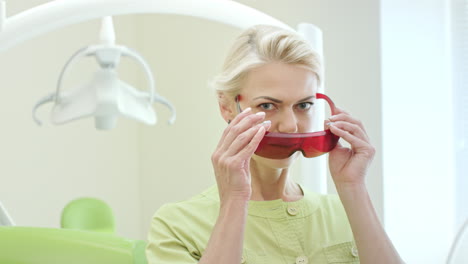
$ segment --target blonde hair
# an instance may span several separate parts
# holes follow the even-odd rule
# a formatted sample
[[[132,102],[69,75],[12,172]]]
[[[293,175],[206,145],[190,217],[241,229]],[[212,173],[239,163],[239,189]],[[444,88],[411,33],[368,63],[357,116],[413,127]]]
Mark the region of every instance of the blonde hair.
[[[310,70],[316,75],[319,87],[321,83],[323,71],[321,61],[319,56],[301,36],[295,32],[277,27],[266,25],[257,25],[247,29],[236,39],[225,60],[221,73],[212,80],[212,85],[217,92],[220,100],[231,100],[240,93],[245,78],[250,70],[259,67],[268,63],[277,62],[297,65]]]

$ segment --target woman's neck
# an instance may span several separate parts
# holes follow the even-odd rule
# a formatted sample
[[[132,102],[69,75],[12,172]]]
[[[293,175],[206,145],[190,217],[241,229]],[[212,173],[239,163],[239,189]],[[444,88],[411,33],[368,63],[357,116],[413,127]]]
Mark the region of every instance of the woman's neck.
[[[278,169],[262,166],[258,163],[253,161],[250,164],[252,193],[251,200],[260,201],[264,201],[281,199],[288,202],[300,200],[303,196],[303,193],[299,185],[293,182],[288,176],[289,170],[287,169]]]

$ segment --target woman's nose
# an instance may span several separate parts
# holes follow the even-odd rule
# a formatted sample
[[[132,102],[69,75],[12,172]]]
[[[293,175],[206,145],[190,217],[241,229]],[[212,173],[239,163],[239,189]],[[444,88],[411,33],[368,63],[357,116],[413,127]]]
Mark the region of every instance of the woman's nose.
[[[285,133],[296,133],[298,132],[298,128],[297,119],[293,110],[285,110],[281,115],[278,121],[278,132]]]

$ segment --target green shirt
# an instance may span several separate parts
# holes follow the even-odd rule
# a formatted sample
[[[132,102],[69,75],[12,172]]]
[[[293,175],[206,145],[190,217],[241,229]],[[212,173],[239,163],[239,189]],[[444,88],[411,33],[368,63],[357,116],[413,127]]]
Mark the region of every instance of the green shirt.
[[[285,202],[281,199],[269,201],[249,201],[248,214],[245,233],[242,263],[249,264],[286,264],[359,263],[359,259],[347,217],[338,196],[334,195],[323,195],[311,192],[303,188],[304,198],[294,202]],[[213,186],[199,195],[185,201],[165,205],[158,210],[152,220],[148,246],[146,251],[149,264],[182,264],[197,263],[203,254],[219,212],[219,199],[217,187]]]

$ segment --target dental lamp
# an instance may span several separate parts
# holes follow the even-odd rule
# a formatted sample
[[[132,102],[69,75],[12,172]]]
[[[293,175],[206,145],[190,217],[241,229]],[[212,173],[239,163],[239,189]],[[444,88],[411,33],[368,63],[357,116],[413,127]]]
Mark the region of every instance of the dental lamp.
[[[38,101],[33,109],[33,118],[39,126],[43,123],[34,114],[40,106],[53,101],[54,105],[51,114],[51,119],[54,124],[62,124],[79,119],[93,116],[95,120],[95,128],[102,130],[107,130],[115,127],[119,116],[130,118],[151,125],[156,124],[156,114],[152,107],[153,103],[158,102],[168,107],[172,113],[169,123],[173,124],[176,117],[175,109],[169,101],[156,93],[154,81],[149,65],[145,61],[137,52],[126,47],[115,44],[115,36],[112,18],[108,16],[103,18],[100,35],[100,44],[85,47],[77,51],[68,61],[63,68],[58,80],[56,91],[47,95]],[[77,86],[73,89],[62,91],[62,82],[67,70],[80,58],[86,56],[94,56],[100,67],[94,74],[90,80]],[[138,90],[118,78],[116,70],[122,56],[134,59],[143,67],[148,81],[148,91]]]

